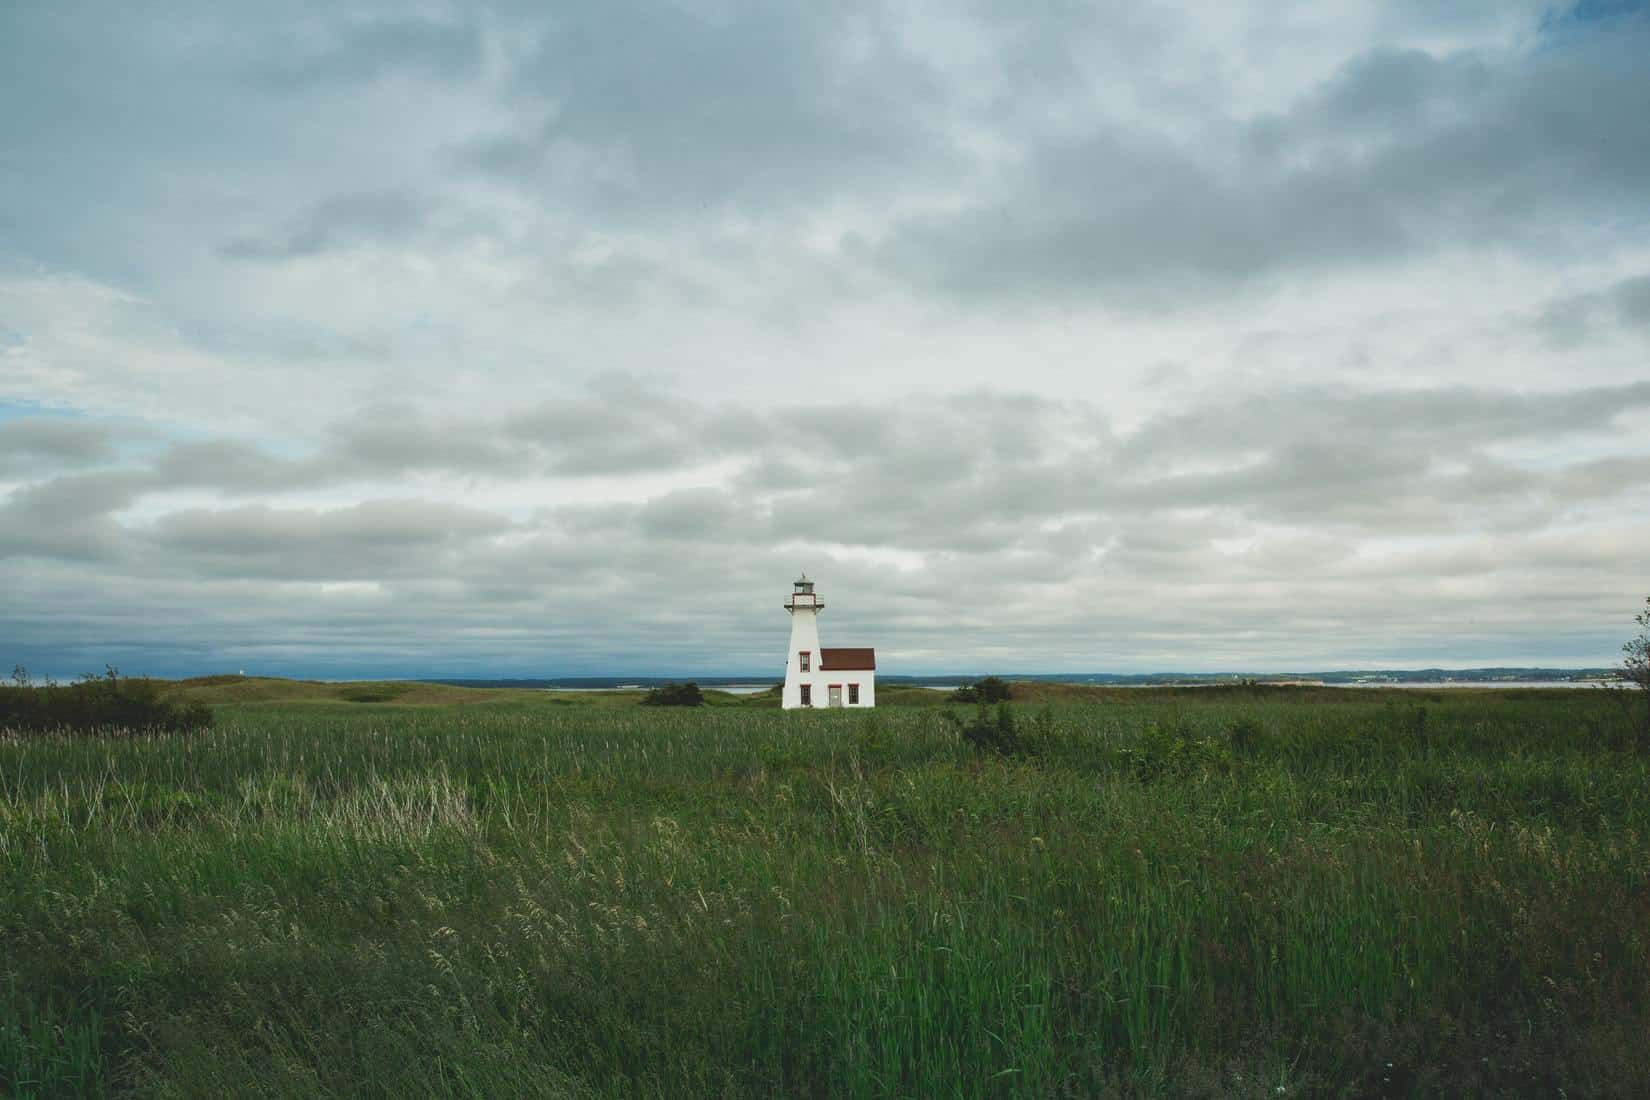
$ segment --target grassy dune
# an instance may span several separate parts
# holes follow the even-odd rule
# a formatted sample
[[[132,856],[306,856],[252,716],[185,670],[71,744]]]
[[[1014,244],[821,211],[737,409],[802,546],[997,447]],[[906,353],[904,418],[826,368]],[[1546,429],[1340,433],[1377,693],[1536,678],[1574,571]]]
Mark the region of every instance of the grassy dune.
[[[410,705],[501,706],[583,705],[607,707],[630,707],[640,702],[647,692],[638,689],[595,692],[565,691],[519,688],[478,688],[418,681],[363,681],[341,682],[306,681],[282,678],[218,675],[168,682],[165,694],[174,701],[209,704],[299,704],[330,703]],[[704,693],[708,706],[765,705],[779,706],[777,690],[750,697],[707,688]]]
[[[653,710],[613,700],[412,685],[386,702],[349,702],[378,685],[304,685],[302,698],[270,699],[258,682],[180,685],[180,691],[244,690],[204,735],[101,739],[0,737],[0,1095],[605,1096],[1650,1095],[1650,758],[1603,693],[1228,691],[1104,692],[1018,706],[1028,757],[980,757],[930,705],[795,715],[748,702],[695,712]]]
[[[406,705],[495,705],[530,701],[543,693],[522,689],[482,689],[412,681],[372,681],[336,682],[306,681],[281,678],[222,675],[179,680],[168,684],[167,695],[177,701],[212,704],[239,703],[388,703]]]

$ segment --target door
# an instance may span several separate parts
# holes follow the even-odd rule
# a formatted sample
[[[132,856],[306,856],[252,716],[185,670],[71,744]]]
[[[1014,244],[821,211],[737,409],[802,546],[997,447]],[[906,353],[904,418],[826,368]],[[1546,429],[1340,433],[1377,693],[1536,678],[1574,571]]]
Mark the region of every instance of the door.
[[[828,707],[840,707],[843,705],[842,698],[842,685],[830,685],[828,691]]]

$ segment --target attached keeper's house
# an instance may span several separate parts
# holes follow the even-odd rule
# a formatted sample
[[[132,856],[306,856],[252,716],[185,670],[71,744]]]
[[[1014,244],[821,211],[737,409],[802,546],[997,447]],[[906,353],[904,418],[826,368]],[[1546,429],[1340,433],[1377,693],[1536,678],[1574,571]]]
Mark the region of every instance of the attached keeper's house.
[[[875,702],[875,653],[873,648],[822,648],[819,643],[818,616],[825,606],[814,590],[814,583],[804,575],[794,583],[792,595],[784,605],[791,618],[791,634],[782,699],[783,709],[814,707],[873,707]]]

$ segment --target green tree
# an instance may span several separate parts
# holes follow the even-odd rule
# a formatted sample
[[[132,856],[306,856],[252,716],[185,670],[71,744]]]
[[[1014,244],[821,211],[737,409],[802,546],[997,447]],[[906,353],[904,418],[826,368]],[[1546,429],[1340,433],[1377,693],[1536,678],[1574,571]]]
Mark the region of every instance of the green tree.
[[[1623,660],[1618,669],[1621,676],[1639,689],[1645,704],[1644,731],[1646,738],[1650,738],[1650,597],[1646,597],[1646,608],[1635,616],[1633,621],[1639,628],[1639,633],[1622,646]]]
[[[1011,684],[997,676],[988,676],[971,684],[964,685],[953,692],[952,702],[976,702],[988,704],[1005,702],[1012,697]]]

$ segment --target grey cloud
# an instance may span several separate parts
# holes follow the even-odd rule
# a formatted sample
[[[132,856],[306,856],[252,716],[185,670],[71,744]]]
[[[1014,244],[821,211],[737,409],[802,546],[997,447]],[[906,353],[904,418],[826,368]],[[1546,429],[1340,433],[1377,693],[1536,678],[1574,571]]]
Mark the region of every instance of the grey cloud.
[[[1650,275],[1641,275],[1618,283],[1612,292],[1613,303],[1623,323],[1637,327],[1650,327]]]
[[[851,460],[886,452],[893,444],[902,420],[894,409],[873,409],[852,405],[831,405],[794,409],[795,415],[787,418],[800,450],[838,460]]]
[[[172,445],[159,455],[150,469],[154,487],[209,487],[234,492],[282,490],[315,483],[324,477],[314,462],[279,460],[244,442],[218,439]]]
[[[743,456],[766,445],[780,427],[764,415],[733,407],[714,408],[624,388],[592,396],[549,402],[499,418],[432,415],[408,405],[374,405],[321,429],[319,446],[304,456],[281,456],[242,440],[212,439],[172,444],[150,458],[142,482],[143,489],[206,488],[241,494],[314,488],[425,473],[509,478],[548,475],[583,477],[666,471],[725,456]],[[109,429],[88,424],[75,432],[18,432],[13,449],[17,454],[54,452],[53,469],[69,466],[94,453]],[[0,435],[0,458],[7,454],[6,436]]]
[[[491,425],[473,420],[429,417],[412,408],[394,406],[369,410],[330,431],[329,462],[342,472],[365,475],[423,470],[449,470],[463,473],[520,471],[532,465],[524,448],[507,439],[500,438]]]
[[[323,434],[323,448],[304,457],[276,459],[245,444],[223,441],[175,445],[145,471],[123,475],[115,499],[177,486],[250,494],[345,483],[371,484],[421,473],[510,480],[546,475],[573,478],[701,469],[732,461],[738,470],[728,481],[632,503],[546,512],[572,545],[638,538],[742,544],[800,540],[931,552],[1002,553],[1041,545],[1073,520],[1157,516],[1180,510],[1242,517],[1244,521],[1375,532],[1445,533],[1465,526],[1528,529],[1547,524],[1566,499],[1606,499],[1636,489],[1643,460],[1613,429],[1618,416],[1650,406],[1650,382],[1545,393],[1444,389],[1370,392],[1322,388],[1221,396],[1154,419],[1118,438],[1091,407],[982,393],[927,402],[920,416],[900,417],[879,406],[786,406],[761,413],[618,389],[505,417],[435,420],[388,408],[351,419]],[[373,541],[372,530],[398,514],[379,510],[359,529],[304,513],[245,509],[172,516],[156,529],[166,545],[228,555],[237,537],[256,553],[270,549],[282,529]],[[1580,464],[1542,469],[1511,461],[1501,452],[1530,442],[1582,436],[1609,441],[1616,453]]]
[[[874,247],[876,258],[901,275],[969,296],[1086,296],[1100,291],[1119,303],[1158,303],[1223,290],[1278,272],[1363,266],[1456,244],[1551,249],[1559,232],[1641,222],[1650,185],[1650,122],[1636,106],[1650,94],[1650,73],[1641,62],[1650,45],[1650,22],[1511,58],[1441,57],[1384,51],[1355,60],[1322,90],[1285,113],[1210,129],[1196,146],[1098,119],[1086,132],[1031,146],[1019,170],[960,211],[913,220]]]
[[[1577,463],[1565,467],[1559,475],[1557,491],[1560,496],[1571,498],[1609,498],[1650,483],[1650,456],[1640,455],[1629,457],[1613,457]]]
[[[452,538],[497,533],[510,527],[504,518],[464,507],[413,500],[371,501],[335,510],[287,509],[254,506],[216,512],[195,509],[171,514],[157,525],[156,537],[161,543],[184,548],[227,552],[260,551],[291,540],[317,539],[340,546],[385,544],[406,546],[445,541]]]
[[[278,234],[270,237],[242,237],[228,242],[220,250],[225,257],[247,260],[280,260],[305,257],[363,243],[401,240],[425,227],[428,221],[425,205],[411,195],[399,192],[379,191],[334,196],[316,204],[293,221]]]
[[[638,523],[641,533],[650,538],[727,538],[736,531],[743,516],[733,495],[714,487],[672,492],[649,501],[639,512]]]
[[[1608,429],[1623,412],[1650,406],[1650,382],[1560,391],[1523,393],[1462,387],[1435,388],[1370,393],[1351,389],[1307,389],[1245,396],[1159,417],[1126,442],[1121,454],[1132,463],[1150,464],[1165,459],[1171,462],[1208,452],[1238,454],[1292,439],[1316,441],[1339,452],[1350,453],[1362,446],[1392,448],[1407,456],[1449,455],[1486,444]]]
[[[1089,294],[1103,288],[1126,300],[1164,299],[1165,284],[1179,293],[1248,279],[1261,272],[1282,267],[1310,267],[1350,256],[1365,260],[1393,257],[1403,250],[1404,230],[1387,200],[1367,176],[1304,172],[1276,181],[1221,176],[1186,152],[1148,139],[1103,132],[1037,153],[1032,176],[1010,191],[961,213],[908,222],[877,248],[878,258],[897,274],[967,296],[1039,297]]]
[[[1601,333],[1617,329],[1650,331],[1650,273],[1623,279],[1601,290],[1565,296],[1548,303],[1532,318],[1535,329],[1555,345],[1573,347]]]
[[[110,471],[98,473],[62,476],[16,489],[0,503],[0,557],[37,557],[73,560],[111,559],[124,549],[123,530],[110,515],[131,505],[145,486],[145,475],[132,471]]]
[[[1051,458],[1026,445],[991,455],[988,441],[991,416],[965,406],[938,403],[922,423],[890,427],[877,448],[860,451],[850,462],[829,452],[809,458],[804,450],[763,455],[740,484],[758,499],[772,493],[766,535],[927,550],[1003,551],[1045,537],[1041,525],[1079,515],[1120,520],[1186,510],[1243,517],[1243,521],[1323,526],[1370,532],[1443,533],[1471,526],[1522,529],[1546,524],[1564,500],[1586,488],[1588,496],[1610,496],[1633,489],[1637,458],[1544,472],[1495,457],[1491,450],[1533,440],[1609,431],[1620,414],[1650,404],[1650,386],[1637,384],[1544,394],[1457,390],[1378,392],[1299,390],[1249,397],[1226,397],[1146,423],[1114,448],[1104,434],[1095,445],[1051,408],[1021,411],[1024,427],[1045,443],[1068,442],[1067,452]],[[929,463],[911,460],[932,439],[944,440]]]
[[[60,477],[14,491],[6,502],[13,515],[23,515],[41,524],[70,523],[120,510],[130,505],[142,487],[143,477],[131,470]]]
[[[427,472],[461,475],[526,475],[542,471],[546,462],[528,443],[511,438],[497,423],[473,418],[431,416],[408,405],[369,407],[324,429],[320,449],[304,457],[279,457],[251,444],[232,440],[214,440],[172,445],[155,460],[152,469],[154,487],[208,487],[239,494],[326,486]]]
[[[146,532],[147,541],[167,554],[172,568],[184,563],[205,575],[262,576],[330,580],[437,574],[454,563],[453,554],[466,544],[508,531],[512,524],[504,517],[467,507],[431,501],[402,499],[369,501],[352,506],[327,510],[252,506],[218,511],[199,509],[170,513]]]
[[[738,209],[758,211],[813,201],[846,187],[893,187],[942,171],[949,156],[943,140],[943,90],[918,56],[908,51],[880,5],[865,3],[781,10],[757,3],[736,2],[711,9],[604,2],[564,4],[555,10],[537,51],[518,67],[513,88],[517,102],[538,103],[543,119],[479,138],[457,152],[461,162],[498,179],[576,195],[586,204],[632,218],[652,209]]]
[[[997,551],[1040,539],[1039,522],[1071,516],[1146,517],[1187,509],[1242,517],[1245,523],[1280,523],[1373,532],[1443,533],[1468,528],[1527,529],[1544,525],[1574,492],[1609,496],[1632,490],[1639,460],[1627,457],[1572,469],[1541,470],[1497,458],[1491,451],[1527,441],[1609,431],[1619,414],[1650,404],[1650,384],[1540,394],[1452,390],[1360,393],[1299,390],[1246,398],[1227,397],[1146,423],[1116,449],[1078,449],[1053,460],[997,458],[985,465],[940,463],[929,470],[902,462],[900,444],[890,445],[841,470],[819,465],[811,490],[788,489],[773,504],[771,531],[874,545]],[[957,439],[980,438],[983,423],[951,409],[940,430]],[[1047,412],[1026,422],[1054,439],[1061,437]]]
[[[1119,451],[1124,475],[1115,482],[1121,507],[1137,510],[1164,507],[1218,508],[1256,520],[1388,533],[1437,534],[1469,528],[1532,529],[1549,524],[1566,501],[1579,497],[1608,497],[1632,490],[1639,459],[1624,457],[1554,470],[1539,470],[1495,457],[1495,451],[1524,442],[1612,432],[1618,416],[1650,405],[1650,383],[1539,394],[1456,389],[1371,393],[1306,389],[1233,400],[1165,416],[1142,427]]]
[[[286,36],[277,58],[252,67],[254,80],[279,89],[309,91],[318,85],[366,83],[394,75],[414,75],[451,80],[477,76],[485,58],[479,29],[476,25],[416,18],[378,18],[358,21],[339,27]]]
[[[1383,144],[1403,139],[1405,131],[1451,125],[1476,113],[1496,91],[1496,74],[1482,58],[1470,56],[1441,59],[1423,50],[1379,48],[1354,58],[1306,100],[1283,115],[1262,118],[1251,124],[1245,136],[1256,143],[1255,154],[1269,157],[1290,152],[1303,128],[1317,141]]]
[[[545,458],[551,471],[563,475],[598,475],[681,468],[726,454],[743,452],[765,439],[773,427],[766,419],[742,409],[708,407],[649,390],[625,380],[603,382],[592,396],[544,402],[508,417],[501,427],[508,438],[530,446]]]
[[[685,466],[708,456],[713,441],[704,436],[695,409],[675,407],[668,401],[638,397],[626,402],[553,402],[510,418],[509,433],[554,455],[554,470],[568,474],[620,473]]]
[[[42,466],[60,469],[110,463],[117,457],[115,430],[108,425],[61,417],[29,417],[0,422],[0,475],[27,472]]]
[[[784,406],[766,411],[703,404],[623,387],[502,417],[436,419],[389,407],[335,424],[312,454],[282,459],[233,440],[179,444],[160,454],[149,468],[87,483],[123,506],[137,493],[192,486],[245,495],[351,483],[371,485],[424,473],[469,478],[600,477],[733,467],[728,480],[651,501],[553,511],[571,539],[808,540],[926,551],[1001,552],[1048,536],[1048,527],[1079,518],[1159,515],[1172,510],[1230,513],[1250,521],[1420,533],[1457,531],[1463,524],[1523,528],[1545,524],[1565,498],[1605,499],[1635,489],[1642,458],[1614,427],[1619,417],[1650,406],[1650,382],[1543,393],[1448,388],[1375,392],[1322,388],[1219,396],[1152,419],[1119,438],[1091,406],[980,393],[926,402],[920,415],[900,416],[879,405]],[[218,540],[268,534],[298,517],[253,509],[172,517],[157,530],[170,543],[230,554],[232,547],[201,541],[200,523]],[[1572,466],[1538,468],[1511,460],[1507,448],[1583,436],[1612,449],[1604,457]]]

